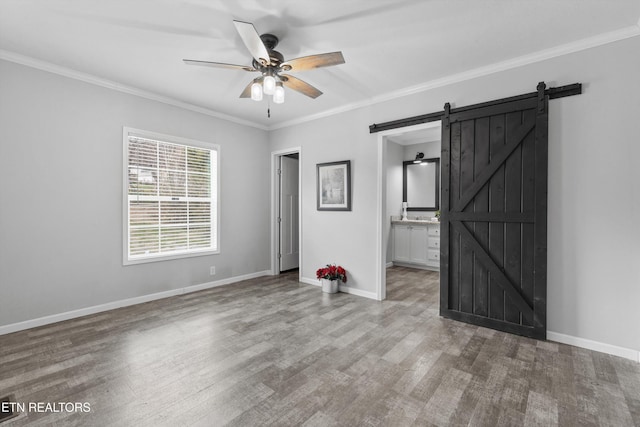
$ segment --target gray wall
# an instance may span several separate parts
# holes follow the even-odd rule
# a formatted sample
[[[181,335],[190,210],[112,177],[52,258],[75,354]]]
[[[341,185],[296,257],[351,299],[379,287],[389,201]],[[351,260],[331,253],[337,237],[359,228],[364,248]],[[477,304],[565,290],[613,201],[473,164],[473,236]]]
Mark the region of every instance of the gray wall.
[[[375,293],[376,273],[376,203],[377,137],[368,133],[368,125],[441,110],[445,102],[452,102],[454,107],[473,104],[534,91],[537,83],[543,80],[552,86],[584,82],[584,94],[551,101],[549,126],[548,257],[548,327],[549,331],[640,351],[640,311],[637,306],[640,299],[640,171],[636,164],[640,158],[639,128],[640,102],[640,80],[637,76],[640,65],[640,36],[606,45],[458,83],[271,132],[270,141],[272,151],[302,145],[304,154],[302,192],[302,231],[304,258],[300,275],[313,279],[315,269],[328,262],[337,262],[345,266],[354,279],[349,285],[367,292]],[[315,163],[351,159],[353,163],[353,211],[332,213],[315,211]],[[326,238],[329,232],[336,238]]]
[[[270,269],[269,254],[270,240],[268,215],[256,215],[255,212],[269,212],[270,203],[268,142],[266,131],[241,125],[0,60],[0,291],[0,326],[111,302],[262,271]],[[221,148],[221,253],[216,255],[128,266],[122,266],[122,126],[131,127],[219,144]],[[209,276],[209,267],[215,265],[217,275]]]
[[[403,165],[404,147],[388,140],[386,150],[387,169],[386,184],[387,193],[386,204],[386,215],[383,215],[384,221],[386,241],[386,263],[393,262],[390,216],[400,216],[402,213],[403,187]]]

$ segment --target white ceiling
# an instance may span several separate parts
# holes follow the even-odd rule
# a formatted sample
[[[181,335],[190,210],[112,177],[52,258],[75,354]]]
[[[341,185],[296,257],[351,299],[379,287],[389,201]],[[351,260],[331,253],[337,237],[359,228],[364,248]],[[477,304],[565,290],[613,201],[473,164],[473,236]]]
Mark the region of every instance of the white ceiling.
[[[420,90],[431,82],[492,65],[538,57],[639,34],[640,0],[378,0],[305,1],[301,0],[97,0],[1,0],[0,5],[0,58],[7,59],[152,97],[269,129],[369,103],[403,93]],[[272,118],[266,118],[267,103],[238,98],[255,73],[184,65],[183,58],[249,65],[252,59],[232,24],[234,19],[252,22],[260,34],[273,33],[281,39],[277,48],[287,59],[339,50],[343,52],[346,64],[295,74],[325,93],[315,100],[288,90],[285,104],[271,106]]]

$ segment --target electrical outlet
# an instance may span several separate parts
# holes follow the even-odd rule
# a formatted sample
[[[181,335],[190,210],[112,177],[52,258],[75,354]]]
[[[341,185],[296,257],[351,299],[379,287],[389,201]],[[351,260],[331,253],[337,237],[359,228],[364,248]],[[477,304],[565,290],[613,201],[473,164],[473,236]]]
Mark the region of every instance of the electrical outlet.
[[[210,275],[212,276],[216,274],[216,270],[215,266],[211,266],[210,269]]]

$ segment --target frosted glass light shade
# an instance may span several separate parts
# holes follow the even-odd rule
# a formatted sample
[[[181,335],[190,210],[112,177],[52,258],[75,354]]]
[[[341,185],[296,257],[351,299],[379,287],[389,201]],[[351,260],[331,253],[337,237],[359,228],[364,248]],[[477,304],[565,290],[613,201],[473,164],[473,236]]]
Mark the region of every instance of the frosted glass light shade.
[[[276,86],[273,98],[274,103],[278,104],[282,104],[284,102],[285,98],[285,92],[281,82]]]
[[[252,84],[251,89],[251,99],[255,101],[261,101],[263,98],[263,94],[262,85],[258,82],[256,82]]]
[[[270,95],[274,95],[276,85],[276,81],[274,77],[268,75],[264,77],[263,84],[263,90],[264,94]]]

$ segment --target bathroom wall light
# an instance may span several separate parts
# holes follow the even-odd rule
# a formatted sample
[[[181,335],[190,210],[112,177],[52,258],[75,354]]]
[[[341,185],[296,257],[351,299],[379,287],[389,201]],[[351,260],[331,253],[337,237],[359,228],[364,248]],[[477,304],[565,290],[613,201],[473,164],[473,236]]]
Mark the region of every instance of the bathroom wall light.
[[[424,154],[423,152],[418,152],[416,155],[415,160],[412,162],[416,164],[422,163],[422,159],[424,158]]]

